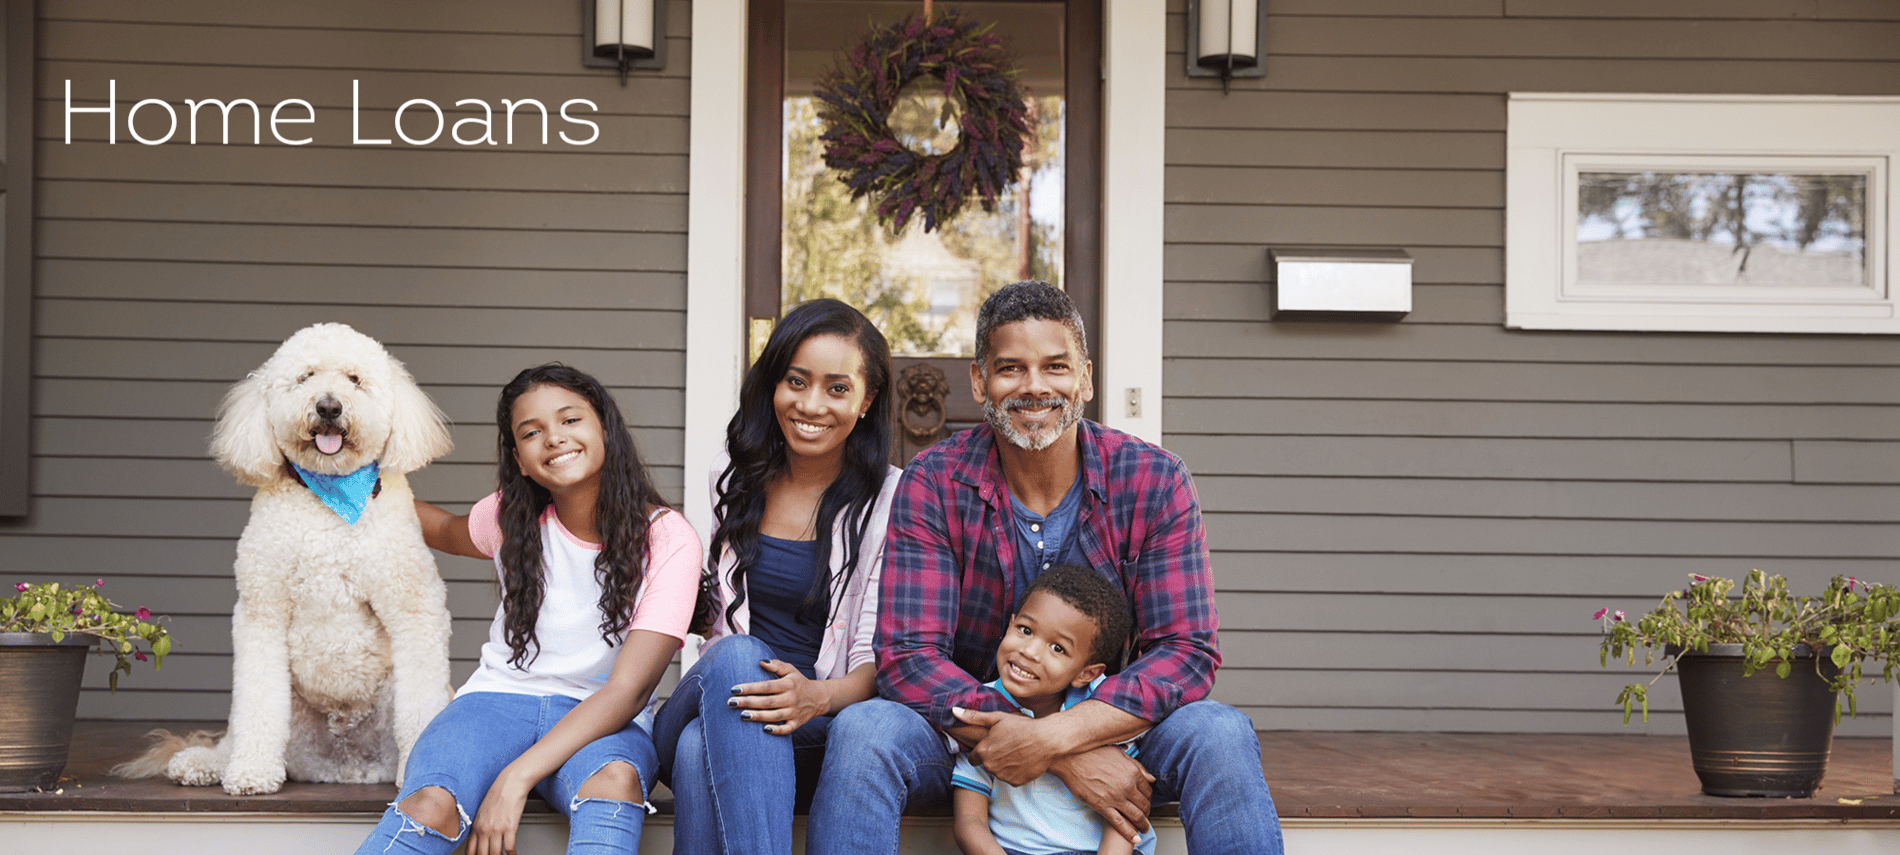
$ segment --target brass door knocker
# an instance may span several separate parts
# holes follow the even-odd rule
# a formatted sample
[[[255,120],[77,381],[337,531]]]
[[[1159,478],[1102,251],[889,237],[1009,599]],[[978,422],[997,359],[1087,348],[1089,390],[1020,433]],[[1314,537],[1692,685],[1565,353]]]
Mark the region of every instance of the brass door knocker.
[[[946,421],[946,401],[950,390],[944,372],[928,363],[917,363],[905,368],[900,374],[897,386],[901,402],[900,422],[907,436],[914,442],[927,445],[941,439]]]
[[[948,436],[946,405],[950,387],[942,370],[926,363],[919,362],[906,367],[900,372],[895,388],[902,436],[898,438],[892,456],[892,465],[905,466],[915,454]]]

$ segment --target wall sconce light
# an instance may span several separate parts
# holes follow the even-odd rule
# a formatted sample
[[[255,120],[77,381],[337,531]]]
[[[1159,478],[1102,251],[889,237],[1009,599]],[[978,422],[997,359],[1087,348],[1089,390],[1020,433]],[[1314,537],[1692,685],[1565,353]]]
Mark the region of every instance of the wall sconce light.
[[[1186,74],[1190,77],[1220,77],[1225,93],[1233,77],[1264,77],[1265,71],[1262,53],[1265,36],[1265,21],[1259,10],[1259,0],[1188,0],[1186,35]]]
[[[662,69],[665,61],[665,0],[581,0],[583,27],[583,66],[598,68],[619,68],[623,87],[630,69]]]

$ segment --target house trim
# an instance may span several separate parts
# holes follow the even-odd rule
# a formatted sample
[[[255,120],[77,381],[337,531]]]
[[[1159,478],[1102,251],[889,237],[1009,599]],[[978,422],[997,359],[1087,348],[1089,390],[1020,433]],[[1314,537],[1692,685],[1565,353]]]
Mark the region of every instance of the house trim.
[[[1506,324],[1513,328],[1717,332],[1900,333],[1900,301],[1891,287],[1886,263],[1900,233],[1886,214],[1900,187],[1892,161],[1900,156],[1900,97],[1511,93],[1509,106],[1507,163]],[[1588,292],[1575,284],[1575,177],[1582,164],[1655,170],[1772,171],[1840,170],[1868,175],[1865,240],[1867,287],[1855,289],[1629,286],[1606,293]]]
[[[686,370],[684,403],[683,508],[696,530],[709,534],[712,528],[706,472],[723,447],[724,425],[736,409],[743,364],[744,211],[745,50],[710,50],[711,45],[744,46],[749,40],[746,0],[715,0],[693,4],[689,135]]]
[[[14,2],[6,4],[5,32],[6,137],[4,155],[4,183],[0,185],[0,196],[4,196],[4,267],[0,269],[0,402],[0,465],[0,516],[25,516],[30,509],[32,374],[32,306],[34,287],[35,171],[34,144],[36,2]]]

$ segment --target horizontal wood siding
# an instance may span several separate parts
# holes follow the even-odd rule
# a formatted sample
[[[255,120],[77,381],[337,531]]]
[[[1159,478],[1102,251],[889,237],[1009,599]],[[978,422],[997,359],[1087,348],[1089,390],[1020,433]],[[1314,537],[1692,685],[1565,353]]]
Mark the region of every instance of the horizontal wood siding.
[[[1810,593],[1836,573],[1900,584],[1900,345],[1892,337],[1521,332],[1502,327],[1506,93],[1530,91],[1900,95],[1900,3],[1775,0],[1568,3],[1557,0],[1277,0],[1267,4],[1266,78],[1234,80],[1231,93],[1181,72],[1185,3],[1171,0],[1166,192],[1165,440],[1195,471],[1216,561],[1225,659],[1215,697],[1246,708],[1260,727],[1512,731],[1623,731],[1613,700],[1621,683],[1648,678],[1646,670],[1599,666],[1593,612],[1604,606],[1639,614],[1692,573],[1737,576],[1756,566],[1785,574]],[[1414,257],[1414,312],[1398,323],[1270,322],[1269,247],[1401,248]],[[1861,693],[1862,717],[1842,722],[1841,733],[1888,734],[1891,693],[1880,687]],[[1681,729],[1673,677],[1658,684],[1650,732]]]
[[[689,3],[669,5],[667,69],[619,75],[579,65],[580,4],[481,0],[436,4],[361,0],[300,4],[189,0],[164,2],[40,2],[37,117],[39,206],[33,389],[33,505],[30,517],[0,521],[0,557],[13,579],[89,584],[102,576],[114,601],[169,616],[177,650],[157,674],[141,668],[107,694],[102,661],[88,675],[81,716],[223,719],[228,707],[232,553],[250,495],[207,458],[206,442],[218,397],[295,330],[318,321],[344,321],[384,342],[455,422],[456,452],[411,477],[420,497],[459,509],[494,488],[494,393],[520,367],[557,359],[597,374],[615,393],[664,493],[677,498],[682,481]],[[455,677],[469,673],[496,603],[489,563],[438,556],[455,615]],[[398,107],[415,98],[441,105],[448,125],[480,115],[473,98],[496,108],[498,145],[407,144],[393,134]],[[141,145],[129,135],[128,112],[145,98],[167,102],[180,114],[178,135],[165,145]],[[264,107],[262,144],[253,143],[249,108],[238,108],[227,143],[216,107],[206,107],[193,127],[185,100],[245,98]],[[317,121],[283,126],[286,136],[315,138],[309,145],[287,146],[270,136],[269,109],[292,97],[310,102]],[[555,133],[590,134],[557,113],[570,98],[596,102],[574,113],[600,125],[593,145],[567,145]],[[538,99],[553,112],[545,145],[538,116],[524,107],[506,137],[501,100]],[[65,113],[67,80],[75,107],[101,107],[116,80],[116,128],[98,113]],[[165,110],[143,106],[134,128],[149,139],[166,131]],[[435,115],[412,104],[402,126],[414,137],[428,136]]]

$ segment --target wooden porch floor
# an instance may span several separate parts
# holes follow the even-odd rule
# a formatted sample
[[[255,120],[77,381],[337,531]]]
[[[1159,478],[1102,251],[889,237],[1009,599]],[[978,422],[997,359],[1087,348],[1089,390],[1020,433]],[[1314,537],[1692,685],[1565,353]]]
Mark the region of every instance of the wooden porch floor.
[[[1260,733],[1264,766],[1280,815],[1285,818],[1609,819],[1614,820],[1777,819],[1900,820],[1900,797],[1893,793],[1891,740],[1874,738],[1836,738],[1824,788],[1812,799],[1737,799],[1701,795],[1684,738],[1612,735],[1393,733],[1274,731]],[[142,751],[142,734],[156,725],[185,731],[203,723],[79,722],[65,776],[56,792],[0,794],[0,811],[379,813],[395,794],[392,785],[287,784],[278,795],[234,798],[215,788],[186,788],[158,779],[128,781],[107,777],[105,769]],[[531,810],[548,810],[536,801]],[[1173,814],[1171,805],[1156,814]]]

